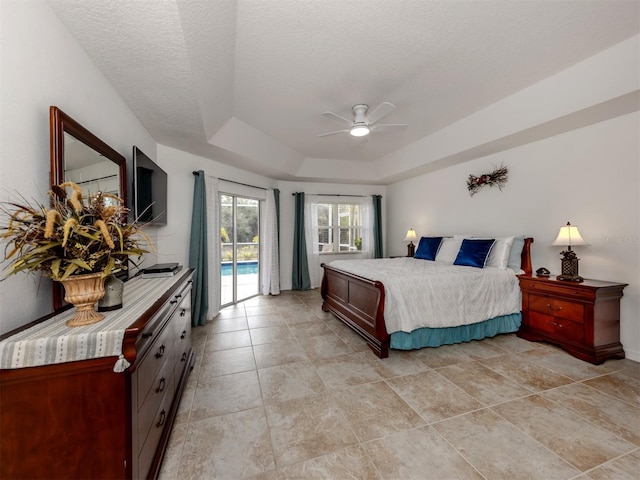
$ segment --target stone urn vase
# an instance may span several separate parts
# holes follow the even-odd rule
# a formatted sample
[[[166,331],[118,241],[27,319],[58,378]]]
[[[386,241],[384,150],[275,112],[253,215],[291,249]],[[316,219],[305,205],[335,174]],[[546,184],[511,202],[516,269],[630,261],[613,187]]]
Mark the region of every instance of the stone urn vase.
[[[105,294],[104,283],[104,278],[102,272],[71,276],[66,279],[61,281],[65,290],[64,300],[76,307],[76,312],[74,316],[65,323],[68,327],[75,327],[89,325],[100,321],[104,319],[104,315],[95,311],[94,306]]]

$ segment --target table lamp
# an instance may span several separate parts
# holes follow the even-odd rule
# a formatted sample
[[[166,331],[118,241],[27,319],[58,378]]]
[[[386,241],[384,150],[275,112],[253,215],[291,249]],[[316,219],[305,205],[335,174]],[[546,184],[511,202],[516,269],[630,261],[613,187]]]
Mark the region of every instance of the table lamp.
[[[578,230],[577,226],[571,225],[569,221],[565,226],[561,227],[555,240],[551,246],[567,246],[567,250],[561,251],[561,269],[562,273],[556,277],[559,280],[574,282],[582,282],[583,278],[578,275],[578,258],[576,254],[572,249],[572,246],[590,246],[582,237]]]
[[[408,249],[407,256],[409,257],[413,257],[415,253],[415,246],[413,242],[415,240],[417,240],[417,236],[415,230],[411,228],[408,231],[404,240],[410,242],[408,245]]]

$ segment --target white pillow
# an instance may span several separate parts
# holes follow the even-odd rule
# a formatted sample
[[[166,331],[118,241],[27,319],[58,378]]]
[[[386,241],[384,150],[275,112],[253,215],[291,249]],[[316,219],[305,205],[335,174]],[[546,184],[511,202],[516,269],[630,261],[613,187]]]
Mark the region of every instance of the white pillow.
[[[443,238],[443,240],[436,256],[435,260],[444,263],[453,264],[457,256],[459,250],[462,243],[463,238]]]
[[[514,236],[508,237],[495,238],[495,242],[488,258],[485,266],[489,266],[503,269],[507,268],[510,253],[514,240]]]
[[[524,273],[521,269],[521,256],[524,246],[524,241],[525,235],[520,235],[514,237],[512,248],[508,260],[507,267],[513,270],[517,273]]]

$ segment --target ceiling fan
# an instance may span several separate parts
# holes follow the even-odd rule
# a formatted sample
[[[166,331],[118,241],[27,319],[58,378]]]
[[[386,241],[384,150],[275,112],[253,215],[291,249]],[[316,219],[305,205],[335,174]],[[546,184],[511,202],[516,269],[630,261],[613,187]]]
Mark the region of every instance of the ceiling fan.
[[[329,111],[322,113],[324,117],[335,119],[349,126],[349,128],[317,135],[323,137],[341,133],[349,133],[353,136],[360,137],[367,135],[371,132],[395,128],[399,128],[409,126],[406,124],[377,124],[378,121],[395,109],[394,105],[388,102],[384,102],[371,112],[367,114],[369,106],[365,104],[358,104],[352,107],[352,111],[354,116],[354,120],[349,120],[341,116]]]

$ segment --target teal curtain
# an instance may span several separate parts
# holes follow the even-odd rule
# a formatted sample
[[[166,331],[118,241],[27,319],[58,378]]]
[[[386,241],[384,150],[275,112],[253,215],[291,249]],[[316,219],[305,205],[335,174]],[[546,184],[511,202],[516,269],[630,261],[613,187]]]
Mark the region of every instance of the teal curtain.
[[[308,265],[306,244],[305,231],[305,221],[304,217],[305,203],[304,193],[295,193],[295,213],[294,234],[293,253],[292,290],[311,290],[311,284]]]
[[[374,258],[383,258],[383,247],[382,224],[382,216],[381,195],[373,195],[373,213],[374,217],[373,226],[373,240]]]
[[[206,317],[208,309],[208,280],[207,275],[208,269],[207,260],[208,256],[207,247],[207,216],[206,199],[205,176],[204,171],[193,172],[195,181],[194,185],[193,204],[190,239],[189,260],[189,267],[195,269],[193,278],[192,293],[192,326],[202,326],[206,324]]]

